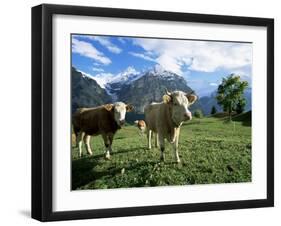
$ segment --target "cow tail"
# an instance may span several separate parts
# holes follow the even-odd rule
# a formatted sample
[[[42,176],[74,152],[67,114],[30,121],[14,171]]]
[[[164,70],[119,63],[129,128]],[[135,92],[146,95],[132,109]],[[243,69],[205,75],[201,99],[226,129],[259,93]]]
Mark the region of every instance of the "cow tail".
[[[74,126],[73,128],[75,139],[75,147],[79,147],[78,146],[77,138],[79,133],[79,129],[78,128]]]

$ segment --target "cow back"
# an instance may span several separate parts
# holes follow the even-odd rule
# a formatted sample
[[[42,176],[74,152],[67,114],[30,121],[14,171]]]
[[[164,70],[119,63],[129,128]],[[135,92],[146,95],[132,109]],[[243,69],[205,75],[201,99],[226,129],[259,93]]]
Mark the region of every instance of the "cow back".
[[[104,133],[114,133],[120,128],[117,124],[114,119],[114,114],[113,110],[111,111],[106,110],[104,107],[96,107],[98,108],[94,108],[80,111],[80,112],[74,114],[73,121],[74,128],[75,127],[79,127],[80,131],[82,131],[89,135],[98,135]]]

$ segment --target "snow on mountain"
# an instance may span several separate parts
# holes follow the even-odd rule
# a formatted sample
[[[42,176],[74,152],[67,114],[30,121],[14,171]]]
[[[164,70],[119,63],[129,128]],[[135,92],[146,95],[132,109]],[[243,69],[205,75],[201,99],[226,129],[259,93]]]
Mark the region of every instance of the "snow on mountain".
[[[179,75],[167,70],[159,64],[155,64],[153,68],[148,71],[147,74],[150,76],[159,76],[168,80],[171,80],[175,78],[175,76],[179,76],[177,77],[181,76]]]
[[[101,87],[107,89],[115,85],[116,84],[122,85],[127,84],[127,85],[136,80],[140,78],[146,74],[153,76],[157,76],[166,77],[167,79],[171,79],[175,76],[179,76],[179,75],[164,69],[161,65],[157,64],[155,66],[144,72],[140,72],[135,69],[134,67],[130,66],[123,71],[117,74],[105,73],[100,73],[92,77],[96,80]],[[117,87],[113,89],[118,89]]]
[[[115,74],[103,72],[95,75],[94,76],[81,71],[82,75],[88,78],[93,79],[98,83],[101,88],[105,89],[108,94],[114,98],[112,99],[116,99],[116,93],[120,90],[121,90],[124,85],[128,85],[146,75],[147,76],[161,76],[159,77],[164,78],[167,80],[172,80],[176,78],[174,77],[182,77],[172,72],[167,70],[160,65],[156,64],[151,68],[145,71],[140,72],[135,69],[134,67],[130,66],[123,71],[119,73]]]
[[[119,83],[123,85],[124,84],[128,84],[133,81],[137,79],[141,76],[141,73],[137,71],[134,67],[131,66],[129,67],[123,71],[117,74],[107,73],[100,73],[93,76],[89,76],[93,79],[96,80],[99,85],[103,88],[106,89],[110,89],[111,84],[114,84]]]
[[[114,79],[114,75],[110,73],[101,73],[99,74],[98,74],[94,76],[92,76],[92,79],[96,80],[96,81],[102,88],[106,89],[108,82],[109,84],[111,80]]]
[[[113,84],[114,83],[129,83],[139,78],[139,77],[143,75],[134,68],[135,67],[129,66],[126,70],[120,73],[119,73],[107,83]]]

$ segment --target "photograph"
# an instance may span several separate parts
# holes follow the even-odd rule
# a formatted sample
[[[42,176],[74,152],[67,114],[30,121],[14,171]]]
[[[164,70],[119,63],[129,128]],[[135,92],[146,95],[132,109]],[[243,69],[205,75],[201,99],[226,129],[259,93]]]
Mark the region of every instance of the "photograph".
[[[70,38],[71,64],[71,169],[71,191],[78,190],[107,189],[208,184],[243,183],[252,181],[252,134],[252,59],[253,43],[221,40],[179,39],[160,37],[131,37],[72,33]]]

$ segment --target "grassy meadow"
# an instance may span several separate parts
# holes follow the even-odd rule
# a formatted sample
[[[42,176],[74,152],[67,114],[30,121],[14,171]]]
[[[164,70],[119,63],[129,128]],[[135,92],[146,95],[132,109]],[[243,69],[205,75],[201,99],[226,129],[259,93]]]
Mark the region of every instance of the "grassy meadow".
[[[130,125],[126,126],[117,132],[113,142],[113,152],[111,156],[111,160],[104,160],[104,154],[105,148],[101,136],[92,137],[91,141],[91,145],[93,152],[93,156],[89,156],[86,152],[85,145],[83,148],[83,158],[78,157],[78,148],[72,147],[72,190],[91,189],[101,189],[157,186],[178,185],[247,182],[251,181],[251,128],[250,124],[240,120],[229,122],[222,118],[208,117],[200,119],[195,119],[182,125],[179,143],[179,153],[181,160],[180,164],[175,163],[175,161],[171,144],[167,143],[165,152],[166,156],[165,162],[160,162],[160,150],[157,148],[147,149],[147,141],[145,135],[141,136],[138,131],[137,127]]]

